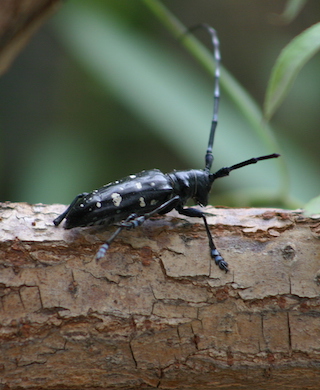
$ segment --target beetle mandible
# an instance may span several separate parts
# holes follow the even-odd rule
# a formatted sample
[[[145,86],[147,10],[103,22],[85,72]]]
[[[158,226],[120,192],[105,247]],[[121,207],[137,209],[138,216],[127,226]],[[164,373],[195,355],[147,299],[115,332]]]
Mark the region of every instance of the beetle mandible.
[[[164,214],[174,209],[184,216],[202,218],[203,220],[208,240],[211,257],[221,270],[228,271],[228,264],[217,249],[214,243],[207,221],[205,213],[199,209],[185,206],[187,200],[191,198],[200,206],[206,206],[208,202],[208,197],[213,183],[216,179],[228,176],[231,171],[253,164],[259,161],[279,157],[276,153],[249,159],[229,167],[223,167],[214,173],[210,173],[213,160],[212,151],[215,131],[218,123],[218,112],[220,96],[219,82],[220,76],[220,53],[218,36],[215,29],[205,24],[199,25],[206,29],[211,36],[213,47],[213,52],[216,65],[215,69],[214,84],[213,114],[208,144],[205,157],[205,170],[196,169],[181,171],[175,171],[165,174],[157,169],[143,171],[139,173],[108,184],[90,193],[79,194],[62,214],[52,221],[57,226],[65,219],[64,229],[70,229],[76,227],[83,227],[95,225],[109,226],[115,223],[118,227],[108,240],[101,246],[96,255],[97,261],[103,257],[113,241],[123,229],[131,229],[141,225],[148,219],[156,214]]]

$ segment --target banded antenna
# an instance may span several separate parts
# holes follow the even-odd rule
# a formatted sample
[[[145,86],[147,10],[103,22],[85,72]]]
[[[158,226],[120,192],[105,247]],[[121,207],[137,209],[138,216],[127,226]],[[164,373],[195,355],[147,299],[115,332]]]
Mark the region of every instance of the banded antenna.
[[[220,88],[219,84],[220,78],[220,65],[221,61],[220,48],[220,44],[216,30],[210,26],[204,23],[202,23],[193,27],[187,30],[190,32],[195,30],[199,28],[204,28],[210,35],[212,40],[213,48],[213,54],[216,65],[215,67],[214,82],[214,90],[213,109],[213,113],[210,132],[208,144],[205,157],[205,171],[210,172],[214,158],[212,153],[214,140],[215,131],[218,123],[218,117],[220,94]]]

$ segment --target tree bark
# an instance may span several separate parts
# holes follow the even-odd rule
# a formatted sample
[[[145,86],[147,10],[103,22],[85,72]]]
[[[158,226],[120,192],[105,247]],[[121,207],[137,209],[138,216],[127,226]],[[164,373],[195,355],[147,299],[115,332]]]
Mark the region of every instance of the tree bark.
[[[52,221],[66,207],[61,205],[37,205],[2,203],[0,211],[1,223],[0,238],[0,338],[0,389],[104,389],[108,388],[219,389],[318,389],[320,381],[320,220],[303,217],[302,213],[273,209],[241,209],[207,208],[209,224],[217,246],[229,264],[230,273],[223,273],[210,258],[203,222],[173,213],[146,222],[143,226],[131,231],[123,231],[99,263],[92,258],[103,241],[109,237],[114,228],[78,228],[66,231],[61,227],[54,227]]]
[[[0,5],[0,76],[8,69],[12,62],[31,37],[46,20],[50,16],[54,13],[60,4],[60,0],[1,0]]]

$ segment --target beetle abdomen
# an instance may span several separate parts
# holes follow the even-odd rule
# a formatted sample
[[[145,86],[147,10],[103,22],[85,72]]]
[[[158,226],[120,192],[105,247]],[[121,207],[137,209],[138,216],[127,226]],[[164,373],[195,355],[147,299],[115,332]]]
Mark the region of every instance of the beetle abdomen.
[[[118,181],[110,183],[78,199],[67,215],[64,227],[68,229],[75,227],[79,227],[103,224],[108,225],[124,220],[133,213],[140,215],[150,212],[172,197],[172,186],[168,177],[158,170],[153,170],[143,171],[137,174],[126,177]]]

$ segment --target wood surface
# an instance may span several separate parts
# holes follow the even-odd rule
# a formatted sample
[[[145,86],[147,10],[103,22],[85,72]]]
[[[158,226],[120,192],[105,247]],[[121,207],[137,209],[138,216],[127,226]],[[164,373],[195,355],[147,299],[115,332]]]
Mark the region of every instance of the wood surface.
[[[61,227],[54,227],[52,221],[66,207],[62,205],[37,205],[2,203],[0,211],[1,224],[0,233],[0,346],[0,376],[3,389],[121,389],[152,388],[183,389],[319,389],[320,377],[320,219],[305,218],[301,212],[272,209],[232,209],[207,207],[206,211],[213,215],[207,218],[217,246],[229,264],[230,273],[223,273],[210,259],[205,231],[201,220],[184,217],[174,212],[151,220],[135,230],[122,232],[103,259],[98,263],[93,259],[97,249],[115,228],[77,228],[66,231]]]

